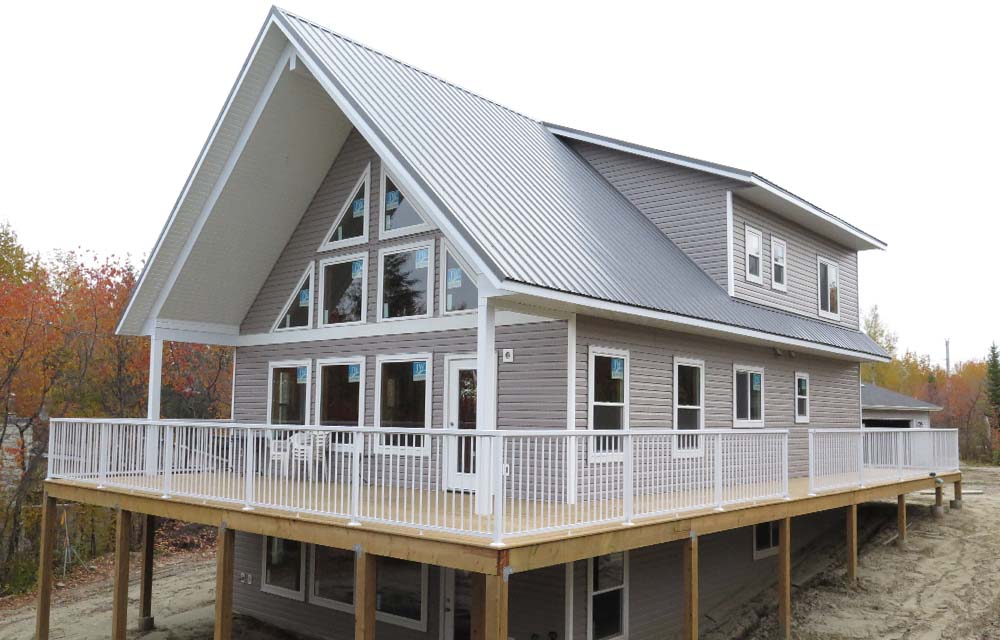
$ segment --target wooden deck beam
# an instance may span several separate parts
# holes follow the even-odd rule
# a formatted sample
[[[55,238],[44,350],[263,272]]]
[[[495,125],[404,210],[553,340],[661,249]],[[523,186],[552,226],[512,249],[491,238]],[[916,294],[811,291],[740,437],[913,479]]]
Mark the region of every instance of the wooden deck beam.
[[[847,580],[852,584],[856,583],[858,579],[858,516],[857,505],[849,505],[846,510],[846,530]]]
[[[355,586],[354,590],[355,606],[355,640],[374,640],[376,625],[377,560],[376,556],[366,552],[362,549],[357,549],[355,557]]]
[[[897,529],[898,535],[897,540],[897,544],[905,544],[907,531],[906,494],[899,494],[897,497]]]
[[[234,559],[235,549],[235,530],[228,528],[224,524],[218,529],[216,556],[217,556],[214,631],[214,640],[230,640],[232,636]]]
[[[790,574],[791,563],[790,528],[791,518],[785,518],[779,521],[778,583],[778,601],[779,635],[787,640],[791,639],[791,578]]]
[[[148,631],[154,628],[154,619],[151,608],[155,532],[156,528],[156,517],[152,515],[145,515],[143,521],[142,556],[140,591],[139,616],[138,624],[140,631]]]
[[[113,640],[126,640],[126,634],[130,551],[129,547],[132,517],[132,512],[124,509],[118,509],[116,516],[115,550],[111,636]]]
[[[684,543],[683,557],[684,601],[683,624],[683,633],[682,637],[686,640],[697,640],[699,633],[699,571],[698,536],[693,533]]]
[[[37,586],[36,632],[34,637],[38,640],[48,640],[49,634],[51,602],[53,549],[55,536],[57,504],[55,498],[45,492],[43,496],[40,538],[39,543],[40,547]]]

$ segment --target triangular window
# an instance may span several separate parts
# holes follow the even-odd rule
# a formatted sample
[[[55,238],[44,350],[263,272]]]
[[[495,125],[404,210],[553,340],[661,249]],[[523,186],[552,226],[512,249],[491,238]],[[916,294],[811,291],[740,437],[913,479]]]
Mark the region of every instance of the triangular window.
[[[300,279],[275,323],[273,331],[308,328],[312,326],[313,288],[313,274],[315,263],[311,261]]]
[[[391,238],[421,232],[432,228],[396,184],[394,178],[383,170],[382,175],[382,214],[380,224],[380,238]]]
[[[368,221],[370,194],[370,163],[351,191],[319,249],[320,251],[366,243],[368,239]]]

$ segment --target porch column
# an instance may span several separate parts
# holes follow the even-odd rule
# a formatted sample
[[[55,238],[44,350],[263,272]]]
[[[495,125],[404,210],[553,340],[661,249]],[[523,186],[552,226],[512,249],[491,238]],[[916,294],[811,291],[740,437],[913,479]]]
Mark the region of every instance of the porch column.
[[[154,620],[151,610],[154,544],[156,524],[156,517],[152,515],[145,515],[143,525],[142,559],[140,589],[140,601],[138,626],[141,631],[148,631],[154,628]]]
[[[906,494],[899,494],[897,497],[897,532],[898,530],[897,544],[905,544],[906,538],[907,521],[906,504]]]
[[[159,420],[161,416],[162,357],[163,353],[163,341],[153,335],[150,339],[150,349],[148,387],[147,420]],[[144,452],[145,463],[144,467],[146,475],[156,475],[158,470],[159,436],[159,427],[155,425],[147,425]]]
[[[354,587],[355,609],[355,640],[374,640],[376,624],[376,566],[377,556],[368,553],[358,547],[355,556],[355,583]]]
[[[785,518],[779,521],[778,582],[778,597],[779,637],[791,640],[791,612],[790,608],[791,594],[791,588],[790,569],[791,565],[790,548],[790,518]]]
[[[962,480],[956,480],[953,485],[953,500],[951,500],[950,505],[951,509],[956,510],[962,510]]]
[[[697,640],[699,632],[698,628],[699,618],[699,578],[698,537],[692,530],[690,537],[684,542],[683,559],[684,597],[683,630],[682,637],[686,640]]]
[[[847,534],[846,538],[847,564],[847,578],[849,583],[853,584],[857,582],[858,574],[858,541],[857,518],[857,504],[852,504],[847,507],[846,518],[846,524]]]
[[[36,640],[48,640],[49,634],[52,576],[52,569],[53,549],[56,532],[56,516],[57,506],[56,499],[50,496],[46,492],[43,497],[39,545],[38,594],[36,617]]]
[[[132,518],[132,512],[118,508],[116,515],[115,549],[112,620],[111,636],[113,640],[126,640],[126,632],[128,597],[129,565],[129,542]]]
[[[228,528],[224,522],[218,529],[217,540],[217,563],[215,603],[215,623],[214,640],[229,640],[232,636],[232,619],[235,533],[235,530]]]
[[[496,417],[497,371],[495,335],[495,302],[493,298],[480,296],[478,300],[477,333],[477,393],[476,414],[477,430],[497,430]],[[491,480],[492,438],[477,438],[476,470],[477,476],[476,507],[477,514],[486,515],[491,512]]]

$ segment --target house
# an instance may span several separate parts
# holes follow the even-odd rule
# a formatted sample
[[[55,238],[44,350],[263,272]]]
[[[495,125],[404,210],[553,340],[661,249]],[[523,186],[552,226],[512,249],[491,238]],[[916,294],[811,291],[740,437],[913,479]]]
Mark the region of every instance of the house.
[[[868,383],[862,383],[861,391],[862,411],[862,420],[865,427],[876,428],[929,428],[931,424],[931,413],[942,411],[942,407]]]
[[[275,7],[270,13],[151,255],[117,331],[151,338],[149,414],[145,420],[71,419],[52,420],[37,637],[48,638],[52,519],[55,499],[117,507],[122,525],[143,516],[150,550],[154,517],[169,517],[219,526],[216,638],[229,637],[232,608],[316,637],[608,639],[698,635],[699,624],[747,587],[776,581],[783,629],[789,633],[792,553],[847,514],[849,579],[857,577],[857,503],[934,487],[940,504],[943,481],[961,487],[955,431],[862,430],[860,364],[889,356],[859,329],[857,252],[884,249],[884,242],[754,173],[533,120]],[[159,419],[159,382],[164,339],[236,347],[232,421],[188,422]],[[125,636],[127,540],[120,540],[112,637]],[[139,616],[150,627],[155,585],[144,561]]]

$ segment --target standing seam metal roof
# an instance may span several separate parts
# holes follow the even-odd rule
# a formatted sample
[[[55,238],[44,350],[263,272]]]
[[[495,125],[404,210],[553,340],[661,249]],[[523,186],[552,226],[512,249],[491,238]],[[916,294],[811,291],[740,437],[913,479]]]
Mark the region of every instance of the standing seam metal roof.
[[[494,268],[498,278],[601,300],[716,322],[880,356],[886,353],[864,334],[846,328],[733,300],[631,203],[545,125],[277,8],[274,12],[301,45],[311,52],[331,82],[339,85],[414,175],[439,201],[443,211]]]
[[[869,383],[863,383],[861,391],[862,409],[886,409],[922,411],[940,411],[942,407]]]

